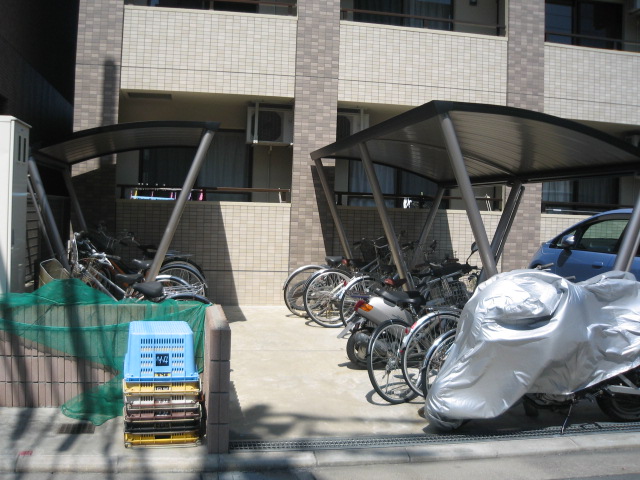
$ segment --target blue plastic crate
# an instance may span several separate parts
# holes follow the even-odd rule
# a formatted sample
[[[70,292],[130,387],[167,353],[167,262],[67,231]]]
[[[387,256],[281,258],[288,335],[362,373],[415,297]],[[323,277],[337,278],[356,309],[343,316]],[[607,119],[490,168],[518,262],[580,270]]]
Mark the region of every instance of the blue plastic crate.
[[[166,382],[199,381],[199,375],[195,362],[193,333],[188,324],[181,321],[133,321],[129,326],[128,349],[125,356],[124,371],[124,382]]]

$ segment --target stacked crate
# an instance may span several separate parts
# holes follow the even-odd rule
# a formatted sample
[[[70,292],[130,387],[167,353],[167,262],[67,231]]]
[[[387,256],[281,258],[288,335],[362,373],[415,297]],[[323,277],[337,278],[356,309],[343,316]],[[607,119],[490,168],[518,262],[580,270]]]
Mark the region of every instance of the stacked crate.
[[[176,321],[135,321],[130,323],[127,353],[125,357],[123,386],[124,402],[125,446],[196,445],[200,443],[204,423],[201,402],[201,385],[195,361],[193,337],[193,333],[186,322]]]

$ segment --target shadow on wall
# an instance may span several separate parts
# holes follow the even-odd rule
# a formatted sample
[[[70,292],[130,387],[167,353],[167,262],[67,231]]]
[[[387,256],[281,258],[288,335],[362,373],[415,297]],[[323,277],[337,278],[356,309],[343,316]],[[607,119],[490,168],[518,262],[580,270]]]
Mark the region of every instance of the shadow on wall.
[[[73,167],[73,184],[86,221],[88,225],[101,221],[105,222],[109,230],[114,230],[116,222],[115,214],[116,168],[115,155],[108,155],[95,160],[89,160]],[[102,66],[102,92],[100,106],[85,105],[84,108],[88,110],[94,108],[98,111],[88,112],[90,120],[82,128],[90,128],[118,124],[118,107],[120,76],[120,68],[113,59],[107,57]]]
[[[350,245],[365,238],[375,239],[385,235],[380,217],[376,209],[372,207],[345,207],[339,206],[338,211],[344,226]],[[429,209],[389,209],[388,212],[396,234],[401,234],[399,241],[403,244],[418,240],[429,212]],[[438,242],[437,247],[433,255],[428,256],[431,262],[438,262],[449,256],[463,256],[465,252],[456,252],[455,249],[446,215],[439,213],[424,246],[428,247],[434,239]],[[333,254],[342,255],[344,254],[337,238],[335,238],[333,245]],[[354,256],[360,256],[360,252],[352,247]]]
[[[238,304],[238,297],[223,215],[219,202],[193,202],[187,203],[169,249],[180,256],[185,256],[200,266],[207,280],[209,299],[215,303],[230,305]],[[175,203],[170,201],[165,202],[145,200],[124,200],[116,203],[117,209],[117,231],[132,232],[138,243],[159,245]],[[135,251],[129,250],[129,258]]]
[[[334,244],[340,245],[335,231],[335,227],[320,180],[316,165],[311,165],[311,171],[316,199],[316,203],[318,211],[326,255],[335,255]],[[323,170],[329,185],[333,185],[335,177],[335,166],[324,166]],[[290,270],[297,268],[301,265],[290,265]],[[336,252],[342,252],[341,248]]]

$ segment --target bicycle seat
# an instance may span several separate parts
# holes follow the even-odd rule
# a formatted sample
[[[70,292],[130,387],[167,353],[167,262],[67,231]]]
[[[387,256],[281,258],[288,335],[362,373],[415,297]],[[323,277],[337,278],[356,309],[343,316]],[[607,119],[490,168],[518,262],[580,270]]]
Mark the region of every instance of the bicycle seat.
[[[419,307],[425,304],[426,300],[419,291],[414,291],[414,290],[406,292],[402,291],[391,291],[382,289],[378,289],[376,293],[385,300],[402,307],[410,306]]]
[[[152,260],[144,260],[134,259],[131,261],[131,265],[137,270],[145,270],[149,269],[152,263]]]
[[[343,257],[341,256],[326,256],[325,259],[328,265],[332,267],[334,267],[341,264]]]
[[[138,283],[134,284],[132,288],[136,291],[144,295],[147,299],[162,297],[164,294],[163,290],[163,286],[161,282],[153,281],[151,282],[146,282]]]

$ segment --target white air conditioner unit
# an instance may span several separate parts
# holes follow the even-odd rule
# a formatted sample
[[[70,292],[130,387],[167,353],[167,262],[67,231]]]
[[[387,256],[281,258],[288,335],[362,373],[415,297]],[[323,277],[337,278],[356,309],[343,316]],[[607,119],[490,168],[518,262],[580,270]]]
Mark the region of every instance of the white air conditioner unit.
[[[337,119],[336,139],[339,140],[369,127],[369,115],[364,113],[363,110],[355,109],[339,109]]]
[[[247,143],[267,145],[292,145],[293,141],[293,110],[286,106],[261,104],[257,104],[248,108],[247,120],[246,139]]]

